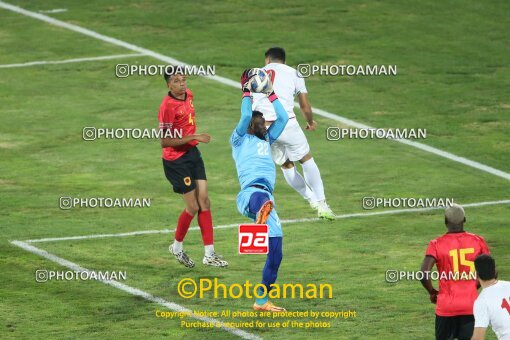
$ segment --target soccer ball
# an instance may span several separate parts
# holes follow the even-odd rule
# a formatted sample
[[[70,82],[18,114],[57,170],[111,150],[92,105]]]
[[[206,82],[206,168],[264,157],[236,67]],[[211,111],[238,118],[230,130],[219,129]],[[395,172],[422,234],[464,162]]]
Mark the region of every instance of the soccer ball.
[[[262,93],[266,91],[268,87],[270,80],[268,73],[263,69],[258,68],[254,68],[250,70],[249,75],[251,77],[248,83],[248,86],[251,92],[258,93]]]

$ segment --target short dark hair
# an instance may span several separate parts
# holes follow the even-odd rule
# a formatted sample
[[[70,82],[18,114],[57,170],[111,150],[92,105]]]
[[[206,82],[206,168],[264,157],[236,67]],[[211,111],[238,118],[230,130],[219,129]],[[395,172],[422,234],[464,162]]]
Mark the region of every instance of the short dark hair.
[[[285,62],[286,58],[286,54],[284,49],[280,47],[271,47],[273,48],[269,48],[265,53],[265,57],[267,57],[271,60],[277,60],[283,62]]]
[[[163,75],[166,82],[167,83],[168,83],[170,79],[173,74],[174,73],[170,73],[164,72],[164,75]]]
[[[491,256],[486,254],[481,255],[477,256],[474,262],[476,271],[479,278],[485,281],[497,278],[496,277],[496,271],[495,260]]]
[[[253,111],[252,112],[252,118],[259,116],[262,116],[263,118],[263,113],[259,111],[255,111],[257,110]]]
[[[164,75],[163,75],[166,82],[167,83],[169,82],[171,77],[175,75],[185,75],[179,68],[174,66],[175,67],[169,67],[165,68]]]

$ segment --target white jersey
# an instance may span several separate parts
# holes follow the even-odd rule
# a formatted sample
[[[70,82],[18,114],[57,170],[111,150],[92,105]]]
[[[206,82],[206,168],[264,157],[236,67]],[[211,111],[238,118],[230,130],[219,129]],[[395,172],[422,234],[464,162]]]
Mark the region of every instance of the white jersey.
[[[307,93],[304,80],[303,78],[298,76],[297,70],[287,65],[279,63],[271,63],[262,68],[268,72],[273,82],[273,89],[288,114],[290,119],[295,117],[294,108],[294,97],[300,93]],[[253,93],[253,103],[252,108],[263,113],[265,120],[271,122],[276,120],[276,114],[272,104],[267,98],[265,94],[257,93]]]
[[[482,290],[474,304],[475,327],[487,328],[490,324],[498,339],[510,340],[510,282],[504,281],[498,281],[497,283]]]

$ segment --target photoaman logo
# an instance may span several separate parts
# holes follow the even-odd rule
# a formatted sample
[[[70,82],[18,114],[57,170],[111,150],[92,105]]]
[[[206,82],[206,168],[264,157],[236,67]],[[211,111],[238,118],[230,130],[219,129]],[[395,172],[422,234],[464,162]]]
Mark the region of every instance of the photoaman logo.
[[[267,254],[269,250],[269,245],[268,226],[259,224],[243,224],[239,226],[239,254]]]
[[[256,298],[261,298],[267,296],[272,299],[288,298],[295,299],[333,299],[333,285],[326,283],[310,283],[306,284],[296,283],[288,283],[280,284],[274,283],[270,285],[269,289],[263,283],[252,284],[248,279],[243,283],[221,283],[218,279],[200,278],[196,280],[190,277],[179,280],[177,287],[177,292],[181,297],[186,299],[195,298],[203,299],[206,295],[211,296],[215,299],[221,298],[226,299],[234,299],[245,298],[249,299]]]

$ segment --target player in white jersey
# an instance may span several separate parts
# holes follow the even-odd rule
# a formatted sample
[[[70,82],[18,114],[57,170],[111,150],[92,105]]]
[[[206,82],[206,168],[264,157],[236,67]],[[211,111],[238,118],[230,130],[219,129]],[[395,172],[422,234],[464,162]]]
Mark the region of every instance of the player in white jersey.
[[[474,312],[475,322],[472,340],[483,340],[489,323],[499,340],[510,340],[510,282],[497,280],[497,273],[494,259],[488,255],[479,255],[474,261],[476,273],[481,286],[483,289],[474,303]]]
[[[288,114],[289,120],[283,132],[277,140],[271,146],[273,161],[281,167],[284,176],[288,184],[310,203],[311,207],[317,210],[320,218],[333,220],[335,215],[326,202],[324,188],[319,169],[310,153],[310,148],[305,135],[296,119],[294,111],[294,99],[297,95],[301,111],[307,122],[306,130],[315,131],[317,124],[314,120],[304,80],[295,69],[285,64],[285,49],[278,47],[272,47],[265,54],[265,69],[271,77],[274,90]],[[253,93],[253,110],[262,112],[268,128],[276,119],[276,114],[272,105],[264,94]],[[298,160],[303,170],[303,177],[297,170],[295,164]]]

